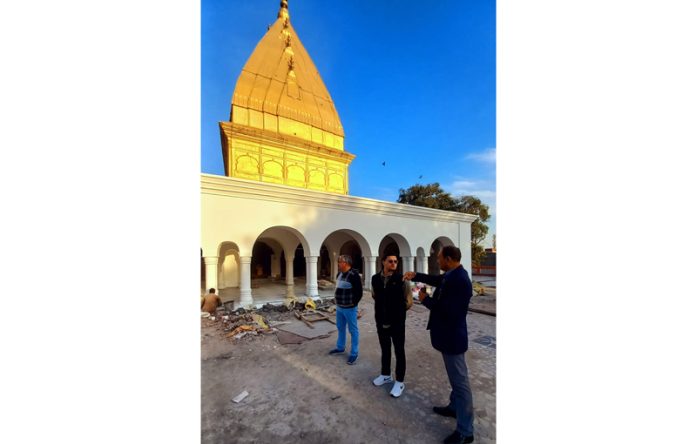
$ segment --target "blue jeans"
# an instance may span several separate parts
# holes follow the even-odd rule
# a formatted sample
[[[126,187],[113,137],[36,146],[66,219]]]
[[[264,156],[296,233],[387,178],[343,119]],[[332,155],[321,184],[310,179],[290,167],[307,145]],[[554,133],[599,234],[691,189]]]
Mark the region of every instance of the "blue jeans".
[[[443,353],[443,358],[448,376],[452,389],[450,396],[450,402],[448,406],[450,409],[456,411],[457,419],[457,431],[465,436],[474,436],[473,425],[474,416],[473,405],[473,399],[468,378],[468,373],[465,358],[465,353],[450,355]]]
[[[351,336],[351,345],[350,356],[358,356],[359,333],[357,319],[358,310],[357,306],[352,308],[343,308],[336,305],[336,323],[338,334],[336,348],[340,350],[345,350],[346,336],[346,324]]]

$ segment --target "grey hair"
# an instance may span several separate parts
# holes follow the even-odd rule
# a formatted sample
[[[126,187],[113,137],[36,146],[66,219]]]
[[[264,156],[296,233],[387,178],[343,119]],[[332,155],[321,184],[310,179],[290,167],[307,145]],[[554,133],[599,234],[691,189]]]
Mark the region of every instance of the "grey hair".
[[[346,262],[348,264],[352,266],[352,257],[349,255],[341,255],[338,257],[338,261]]]

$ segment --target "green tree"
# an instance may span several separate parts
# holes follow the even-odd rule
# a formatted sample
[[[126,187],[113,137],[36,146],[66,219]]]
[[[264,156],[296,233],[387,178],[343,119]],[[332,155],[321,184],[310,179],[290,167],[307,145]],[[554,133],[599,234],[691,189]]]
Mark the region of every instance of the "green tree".
[[[399,189],[399,197],[397,201],[399,203],[471,214],[476,214],[479,218],[471,224],[471,248],[472,264],[476,266],[482,262],[486,255],[485,250],[481,244],[485,238],[488,232],[488,226],[485,224],[490,218],[488,205],[482,203],[480,199],[474,196],[465,196],[453,197],[442,189],[438,182],[430,184],[422,185],[418,184],[405,189]]]
[[[406,189],[399,189],[399,197],[397,202],[412,205],[452,211],[457,211],[458,203],[452,196],[441,188],[438,182],[430,184],[422,185],[418,184]]]
[[[484,260],[486,255],[484,247],[481,245],[488,233],[488,226],[485,224],[490,218],[488,205],[482,203],[480,199],[474,196],[462,196],[457,199],[459,204],[458,211],[479,216],[477,220],[472,223],[471,227],[472,263],[479,266]]]

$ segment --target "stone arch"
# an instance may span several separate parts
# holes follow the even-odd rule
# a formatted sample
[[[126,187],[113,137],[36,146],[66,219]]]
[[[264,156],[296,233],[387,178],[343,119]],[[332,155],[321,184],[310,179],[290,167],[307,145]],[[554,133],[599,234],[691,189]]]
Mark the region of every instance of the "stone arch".
[[[353,259],[353,267],[359,270],[363,277],[365,276],[366,267],[365,258],[369,258],[372,254],[369,243],[363,235],[351,229],[343,228],[334,231],[326,235],[321,247],[325,247],[330,265],[331,270],[329,274],[333,281],[338,272],[337,261],[338,256],[342,254],[349,254]]]
[[[440,274],[440,270],[439,265],[437,260],[437,256],[440,249],[444,246],[455,246],[454,242],[450,238],[446,236],[440,236],[433,240],[430,246],[428,260],[428,274],[435,275]]]
[[[259,237],[256,242],[262,242],[271,249],[269,261],[264,262],[265,266],[269,267],[266,273],[267,277],[274,280],[277,280],[281,278],[281,261],[283,253],[283,247],[281,243],[273,238],[265,237]],[[254,265],[252,262],[252,274],[254,271]]]
[[[240,275],[240,251],[237,243],[226,241],[220,244],[218,248],[218,287],[219,289],[239,287]]]
[[[251,277],[252,281],[256,279],[266,279],[270,277],[271,273],[271,265],[273,250],[263,239],[257,238],[252,248],[251,271]]]
[[[251,156],[245,154],[240,156],[236,159],[235,168],[238,174],[252,176],[257,177],[259,172],[259,167],[257,159]]]
[[[299,242],[306,254],[310,251],[310,245],[306,238],[300,231],[295,228],[287,226],[281,226],[279,225],[266,228],[257,237],[256,241],[263,238],[275,240],[282,246],[287,255],[290,251],[294,252]]]
[[[397,233],[389,233],[382,238],[379,246],[377,264],[377,271],[381,270],[381,259],[385,254],[398,256],[399,262],[397,268],[397,273],[403,273],[404,270],[403,257],[412,257],[411,248],[405,237]],[[413,269],[413,264],[407,267],[408,271]]]
[[[416,250],[416,266],[415,271],[422,273],[427,273],[427,266],[428,256],[426,256],[425,249],[419,246]]]
[[[278,162],[274,160],[268,160],[263,163],[263,169],[262,173],[264,177],[264,181],[269,181],[282,184],[284,181],[284,177],[283,166]]]

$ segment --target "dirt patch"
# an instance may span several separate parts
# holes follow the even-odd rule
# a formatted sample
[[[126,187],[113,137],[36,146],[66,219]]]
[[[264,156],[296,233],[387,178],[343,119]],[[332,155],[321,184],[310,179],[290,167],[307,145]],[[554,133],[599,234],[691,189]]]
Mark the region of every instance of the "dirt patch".
[[[202,408],[201,437],[203,443],[301,442],[306,443],[417,443],[440,442],[456,427],[455,420],[432,414],[431,407],[447,403],[450,389],[441,354],[431,347],[428,333],[425,329],[429,312],[424,306],[416,305],[408,312],[406,348],[407,368],[404,393],[399,399],[388,396],[392,384],[376,387],[371,382],[380,372],[380,350],[374,323],[372,299],[367,294],[360,306],[365,312],[358,322],[360,331],[360,353],[356,365],[346,365],[347,354],[328,356],[336,341],[335,329],[329,336],[304,341],[298,344],[281,344],[283,332],[248,336],[232,341],[224,337],[210,321],[202,320]],[[495,349],[471,341],[476,337],[486,335],[495,336],[495,318],[470,312],[468,316],[470,344],[467,360],[474,398],[476,443],[495,443]],[[262,313],[270,323],[293,320],[292,312],[278,312]],[[250,394],[236,404],[231,400],[245,390]]]

